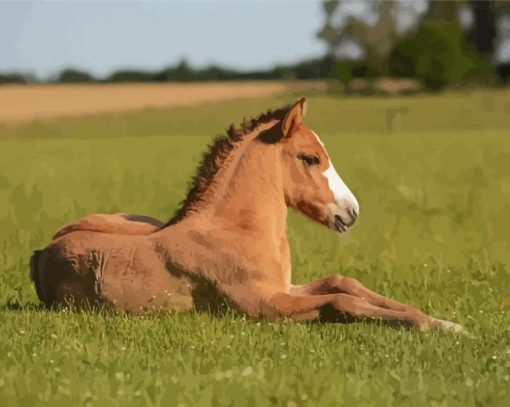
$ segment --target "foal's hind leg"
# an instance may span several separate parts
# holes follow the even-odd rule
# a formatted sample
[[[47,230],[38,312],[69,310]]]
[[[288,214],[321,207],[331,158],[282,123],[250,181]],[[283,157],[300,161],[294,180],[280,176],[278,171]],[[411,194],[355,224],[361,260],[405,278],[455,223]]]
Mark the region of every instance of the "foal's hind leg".
[[[458,324],[452,322],[440,320],[427,315],[416,308],[407,304],[400,303],[376,293],[362,285],[357,279],[346,277],[336,274],[317,281],[302,285],[292,286],[290,293],[292,295],[319,295],[339,293],[343,293],[358,297],[377,307],[406,313],[421,318],[431,318],[433,326],[457,332],[462,332],[462,327]]]

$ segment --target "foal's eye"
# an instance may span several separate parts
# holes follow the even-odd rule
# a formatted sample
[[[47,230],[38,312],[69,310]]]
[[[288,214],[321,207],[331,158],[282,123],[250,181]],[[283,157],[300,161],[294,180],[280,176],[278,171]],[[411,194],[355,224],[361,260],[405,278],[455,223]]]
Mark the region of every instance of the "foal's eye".
[[[315,166],[320,164],[320,161],[318,157],[317,156],[301,154],[298,157],[299,159],[303,161],[304,165],[309,166],[307,167]]]

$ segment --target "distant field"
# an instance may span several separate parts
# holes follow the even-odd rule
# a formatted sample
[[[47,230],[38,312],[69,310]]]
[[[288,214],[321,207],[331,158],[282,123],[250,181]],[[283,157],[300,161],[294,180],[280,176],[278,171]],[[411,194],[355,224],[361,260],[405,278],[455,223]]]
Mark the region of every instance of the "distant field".
[[[239,98],[265,97],[291,90],[317,88],[323,88],[322,84],[318,82],[304,82],[264,81],[248,82],[218,82],[155,84],[104,84],[82,85],[34,85],[0,86],[0,123],[24,122],[39,119],[96,114],[108,112],[120,112],[153,108],[184,106],[191,106],[206,102],[213,102]]]
[[[342,98],[308,91],[308,123],[321,136],[340,174],[360,200],[361,216],[355,228],[340,236],[292,212],[288,221],[295,283],[337,273],[354,276],[378,292],[416,305],[435,316],[459,322],[470,332],[467,336],[394,330],[375,324],[330,325],[251,322],[236,314],[220,318],[193,314],[167,314],[139,317],[93,313],[52,313],[41,309],[28,276],[28,258],[33,249],[43,247],[58,226],[88,213],[124,211],[168,219],[182,199],[199,158],[211,136],[223,132],[229,123],[293,101],[295,94],[289,93],[166,108],[0,125],[0,405],[171,405],[384,406],[389,405],[510,406],[510,91],[481,91],[391,98]]]

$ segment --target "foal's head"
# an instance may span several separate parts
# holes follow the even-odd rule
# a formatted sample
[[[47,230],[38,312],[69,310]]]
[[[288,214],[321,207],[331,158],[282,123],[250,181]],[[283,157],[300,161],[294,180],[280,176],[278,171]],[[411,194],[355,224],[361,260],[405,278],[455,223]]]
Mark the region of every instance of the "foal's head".
[[[306,108],[306,99],[299,99],[289,110],[282,122],[283,137],[281,138],[285,196],[288,205],[299,210],[313,219],[339,232],[344,232],[354,223],[359,213],[359,205],[353,194],[338,175],[318,135],[302,122]]]

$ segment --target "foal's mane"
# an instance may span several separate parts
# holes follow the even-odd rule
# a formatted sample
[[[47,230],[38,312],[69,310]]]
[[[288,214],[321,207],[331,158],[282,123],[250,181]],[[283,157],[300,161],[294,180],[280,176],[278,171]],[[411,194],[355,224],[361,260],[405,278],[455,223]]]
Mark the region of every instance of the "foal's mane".
[[[197,172],[190,184],[187,196],[181,203],[179,208],[171,219],[166,223],[164,227],[174,224],[186,217],[196,204],[201,201],[204,194],[212,183],[216,175],[228,159],[236,147],[242,144],[247,138],[246,136],[254,132],[260,126],[273,120],[282,120],[290,109],[290,105],[273,111],[269,110],[255,118],[247,120],[244,118],[239,127],[235,127],[232,123],[227,130],[227,134],[216,136],[209,145],[208,149],[203,155]]]

